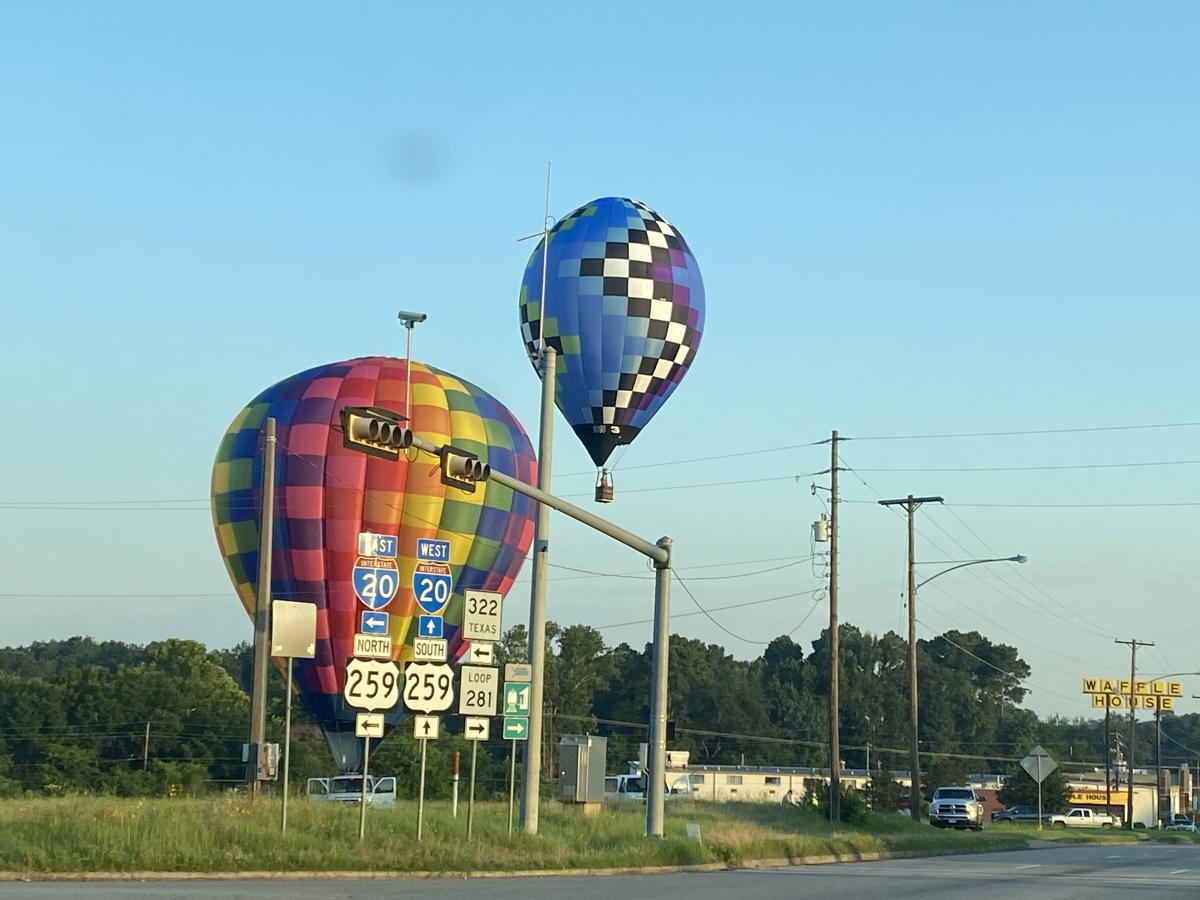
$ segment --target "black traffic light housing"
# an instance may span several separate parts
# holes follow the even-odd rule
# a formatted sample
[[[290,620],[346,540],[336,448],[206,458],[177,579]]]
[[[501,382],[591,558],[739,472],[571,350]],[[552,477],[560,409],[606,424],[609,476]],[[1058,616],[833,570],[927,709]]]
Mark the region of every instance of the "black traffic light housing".
[[[340,412],[343,435],[343,446],[348,449],[391,460],[398,460],[400,454],[412,446],[412,431],[404,425],[408,420],[403,416],[389,410],[378,407],[344,407]]]
[[[468,493],[474,493],[476,481],[487,481],[490,475],[490,465],[480,462],[474,453],[445,444],[440,451],[441,482],[446,485],[456,487]]]

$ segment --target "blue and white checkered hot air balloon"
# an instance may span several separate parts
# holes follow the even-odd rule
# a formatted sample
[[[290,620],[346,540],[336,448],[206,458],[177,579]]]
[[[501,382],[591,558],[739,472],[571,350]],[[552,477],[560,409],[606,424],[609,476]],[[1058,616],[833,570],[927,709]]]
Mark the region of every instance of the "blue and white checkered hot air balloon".
[[[542,307],[543,247],[541,241],[527,263],[520,291],[521,333],[535,368],[542,335],[558,353],[555,402],[599,468],[603,466],[617,446],[629,444],[651,420],[678,385],[696,356],[702,334],[705,308],[704,288],[697,262],[682,235],[666,219],[642,203],[627,198],[608,197],[589,202],[558,222],[548,233],[544,322]],[[596,499],[611,499],[611,486],[602,468]]]

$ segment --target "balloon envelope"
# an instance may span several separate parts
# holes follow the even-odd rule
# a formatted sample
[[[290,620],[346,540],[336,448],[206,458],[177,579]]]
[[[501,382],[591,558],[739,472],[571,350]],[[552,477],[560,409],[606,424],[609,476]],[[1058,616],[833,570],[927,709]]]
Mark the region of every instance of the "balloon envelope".
[[[546,263],[545,338],[558,352],[555,401],[598,467],[603,464],[617,446],[630,443],[671,395],[694,359],[702,335],[705,307],[704,288],[697,262],[681,234],[666,219],[643,204],[630,199],[609,197],[596,200],[559,221],[550,232]],[[520,292],[521,333],[531,358],[535,359],[543,325],[541,312],[543,248],[540,242],[528,261]]]
[[[413,450],[396,461],[369,456],[344,448],[339,411],[346,406],[376,406],[404,414],[407,370],[404,360],[376,357],[329,364],[295,375],[262,392],[237,415],[220,444],[212,476],[212,509],[218,544],[242,604],[253,619],[257,590],[261,490],[263,481],[263,425],[269,416],[277,421],[276,492],[271,585],[271,598],[315,603],[317,607],[316,658],[295,660],[295,675],[306,706],[322,726],[336,758],[344,770],[358,768],[362,741],[354,739],[355,709],[345,704],[342,693],[355,633],[362,631],[362,614],[372,612],[356,594],[352,577],[359,558],[359,535],[366,532],[396,536],[396,592],[389,602],[374,601],[376,611],[386,614],[396,661],[410,660],[420,609],[413,591],[418,539],[448,540],[452,592],[441,613],[452,659],[466,649],[460,637],[463,590],[474,589],[508,592],[532,543],[534,502],[492,481],[480,483],[472,495],[442,484],[437,459]],[[480,388],[433,367],[413,362],[411,428],[427,440],[468,450],[496,469],[527,483],[536,483],[536,462],[530,441],[510,411]],[[401,717],[398,709],[385,716],[391,726]]]

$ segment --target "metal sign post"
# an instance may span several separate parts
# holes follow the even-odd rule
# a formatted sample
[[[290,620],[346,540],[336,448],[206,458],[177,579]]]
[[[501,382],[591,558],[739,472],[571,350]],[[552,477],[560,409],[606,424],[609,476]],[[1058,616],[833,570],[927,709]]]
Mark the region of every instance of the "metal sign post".
[[[421,751],[419,784],[416,839],[419,843],[422,839],[423,825],[423,815],[425,791],[427,746],[427,739],[420,739]]]
[[[453,819],[457,817],[459,794],[460,768],[460,752],[455,750],[453,758],[452,787],[451,810]]]
[[[369,753],[370,737],[364,737],[364,753],[360,809],[359,838],[361,844],[365,838],[365,831],[366,811],[368,803],[367,785],[368,781]]]
[[[509,803],[508,816],[508,833],[511,838],[513,832],[515,797],[515,784],[516,756],[517,740],[511,740],[510,769]]]
[[[414,737],[420,741],[421,753],[418,796],[416,840],[421,842],[423,834],[423,819],[426,778],[427,748],[428,740],[437,739],[439,732],[439,720],[436,716],[426,715],[417,715],[413,717],[414,729]]]
[[[475,781],[478,741],[472,741],[472,748],[469,785],[467,820],[467,837],[469,841],[472,837],[473,829]]]

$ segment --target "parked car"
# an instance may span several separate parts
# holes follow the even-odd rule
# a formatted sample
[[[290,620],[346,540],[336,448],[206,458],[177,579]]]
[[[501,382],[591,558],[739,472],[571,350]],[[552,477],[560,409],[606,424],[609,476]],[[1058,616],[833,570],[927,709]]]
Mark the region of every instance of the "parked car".
[[[972,788],[963,786],[938,787],[934,793],[929,806],[929,822],[936,827],[969,828],[979,832],[984,828],[983,806]]]
[[[1193,833],[1200,833],[1200,829],[1192,820],[1189,816],[1182,814],[1176,814],[1170,823],[1166,825],[1165,830],[1177,831]]]
[[[1038,813],[1036,807],[1020,805],[1015,805],[1007,809],[994,811],[991,816],[992,822],[1038,822]],[[1050,813],[1042,812],[1042,822],[1048,820]]]
[[[1077,828],[1093,828],[1108,829],[1121,826],[1120,818],[1085,808],[1073,808],[1064,814],[1050,816],[1049,822],[1053,827],[1060,828],[1072,827]]]

